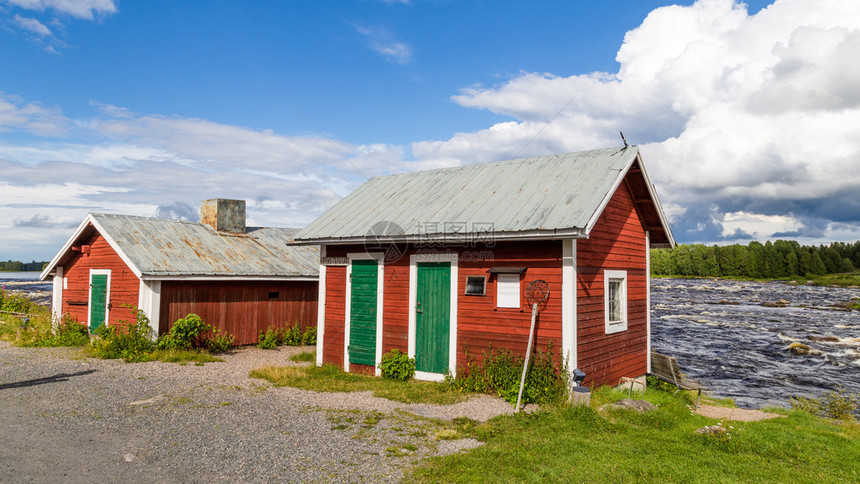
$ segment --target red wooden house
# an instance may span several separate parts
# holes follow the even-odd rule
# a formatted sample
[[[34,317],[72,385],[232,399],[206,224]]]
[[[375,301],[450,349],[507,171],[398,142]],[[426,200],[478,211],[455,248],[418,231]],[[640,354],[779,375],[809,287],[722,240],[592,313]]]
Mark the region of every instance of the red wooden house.
[[[206,323],[235,336],[235,344],[256,344],[259,332],[271,326],[283,326],[298,323],[303,327],[316,324],[318,283],[318,248],[290,245],[295,229],[245,227],[245,201],[216,199],[202,202],[200,223],[113,214],[89,214],[43,272],[42,281],[53,276],[53,312],[56,319],[66,314],[94,329],[103,324],[113,325],[135,320],[130,305],[143,310],[156,334],[165,334],[175,320],[196,312]]]
[[[296,243],[321,244],[317,364],[332,363],[352,372],[377,373],[381,355],[397,347],[416,359],[417,378],[438,380],[466,365],[466,351],[479,358],[490,346],[525,353],[532,317],[524,290],[534,280],[545,280],[551,292],[537,319],[536,340],[540,348],[551,343],[570,366],[586,372],[585,384],[616,384],[621,377],[641,377],[650,369],[649,248],[674,246],[672,235],[636,146],[539,157],[372,178],[297,234]]]

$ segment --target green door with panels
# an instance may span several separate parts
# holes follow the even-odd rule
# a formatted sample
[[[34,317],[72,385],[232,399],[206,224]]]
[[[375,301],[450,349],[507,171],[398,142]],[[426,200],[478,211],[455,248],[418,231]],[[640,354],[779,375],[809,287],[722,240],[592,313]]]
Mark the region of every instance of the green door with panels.
[[[377,291],[378,279],[377,260],[355,260],[351,262],[352,267],[350,285],[350,329],[348,353],[350,363],[372,366],[376,365],[377,302]]]
[[[107,282],[108,276],[105,274],[91,274],[90,295],[90,310],[89,321],[90,333],[103,325],[105,321],[107,298]]]
[[[450,313],[451,267],[449,262],[442,263],[417,263],[416,318],[416,348],[415,352],[416,370],[425,372],[441,374],[447,373],[449,369]]]

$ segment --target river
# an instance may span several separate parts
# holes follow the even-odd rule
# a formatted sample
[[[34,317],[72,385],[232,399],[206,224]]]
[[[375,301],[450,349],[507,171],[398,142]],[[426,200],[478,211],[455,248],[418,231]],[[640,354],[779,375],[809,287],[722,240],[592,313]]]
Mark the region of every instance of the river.
[[[730,397],[741,407],[786,406],[792,395],[818,396],[840,384],[849,391],[860,392],[860,311],[839,310],[836,305],[847,302],[860,302],[860,289],[814,287],[773,282],[765,283],[702,279],[652,279],[652,344],[655,351],[677,357],[683,371],[691,378],[704,383],[715,396]],[[788,346],[795,341],[807,345],[812,349],[810,355],[793,355]],[[783,307],[768,307],[781,300],[789,302]]]

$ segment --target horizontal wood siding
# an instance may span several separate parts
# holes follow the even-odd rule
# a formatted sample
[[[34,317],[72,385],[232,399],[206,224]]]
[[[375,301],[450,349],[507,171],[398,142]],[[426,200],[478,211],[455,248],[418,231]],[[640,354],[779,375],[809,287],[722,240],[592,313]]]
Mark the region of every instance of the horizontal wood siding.
[[[491,254],[491,258],[476,261],[462,253],[459,265],[458,298],[458,342],[457,367],[462,368],[467,365],[466,352],[478,361],[483,361],[483,352],[503,348],[525,356],[531,322],[531,309],[527,303],[526,288],[533,280],[542,279],[548,283],[550,290],[549,298],[536,320],[535,337],[537,347],[544,349],[552,342],[557,363],[561,352],[561,295],[562,273],[561,269],[562,241],[534,241],[530,242],[499,242],[493,247],[478,247],[473,252]],[[496,308],[498,280],[496,275],[490,275],[486,272],[493,267],[527,267],[520,280],[520,308]],[[467,276],[488,276],[485,296],[464,295]]]
[[[592,230],[589,239],[578,241],[576,254],[578,275],[577,314],[578,365],[587,374],[585,385],[617,384],[621,376],[636,377],[646,373],[647,329],[646,243],[644,230],[629,190],[623,183],[614,194]],[[604,270],[627,270],[628,326],[627,331],[606,335],[605,331]]]
[[[561,271],[562,241],[539,241],[518,243],[507,242],[471,248],[453,247],[447,250],[458,252],[460,256],[457,289],[459,306],[457,311],[458,327],[457,368],[466,366],[465,348],[468,347],[470,355],[480,360],[485,350],[505,348],[524,355],[527,346],[531,312],[526,300],[525,289],[532,280],[541,279],[547,281],[550,287],[549,301],[541,311],[536,326],[536,345],[544,349],[552,341],[557,361],[561,348]],[[383,354],[395,348],[405,352],[408,348],[409,290],[409,261],[412,254],[428,251],[426,247],[400,246],[401,257],[384,262]],[[346,278],[346,267],[327,267],[325,336],[323,362],[343,365],[344,305]],[[521,308],[496,308],[496,276],[488,277],[486,296],[464,296],[466,277],[470,275],[485,276],[491,267],[523,266],[528,268],[521,281]],[[342,257],[351,252],[365,252],[363,246],[327,246],[327,257]],[[441,253],[445,248],[433,247]]]
[[[163,281],[161,292],[160,334],[166,333],[175,321],[191,313],[199,315],[206,323],[235,336],[235,345],[255,344],[259,341],[258,334],[270,327],[288,327],[296,323],[303,328],[316,326],[318,290],[316,282],[310,281]]]
[[[109,307],[108,325],[123,324],[134,319],[132,312],[127,306],[136,306],[138,302],[140,281],[108,243],[97,231],[82,244],[91,246],[89,255],[74,251],[70,262],[63,267],[63,275],[67,280],[67,288],[63,290],[63,299],[62,311],[81,323],[88,322],[89,281],[91,269],[110,270]]]

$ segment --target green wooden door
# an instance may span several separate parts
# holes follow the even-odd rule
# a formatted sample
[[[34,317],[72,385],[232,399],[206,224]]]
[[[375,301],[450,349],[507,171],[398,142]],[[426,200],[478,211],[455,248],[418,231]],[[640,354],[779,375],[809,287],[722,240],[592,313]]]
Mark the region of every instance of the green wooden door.
[[[103,325],[105,321],[107,298],[107,275],[103,274],[91,274],[90,295],[90,315],[89,319],[90,331],[92,332]]]
[[[451,267],[449,263],[418,263],[417,268],[416,315],[416,345],[415,358],[417,371],[441,374],[447,373],[449,368],[450,314]]]
[[[350,363],[375,366],[376,364],[377,297],[378,273],[376,260],[354,260],[352,263],[350,295],[350,329],[348,353]]]

